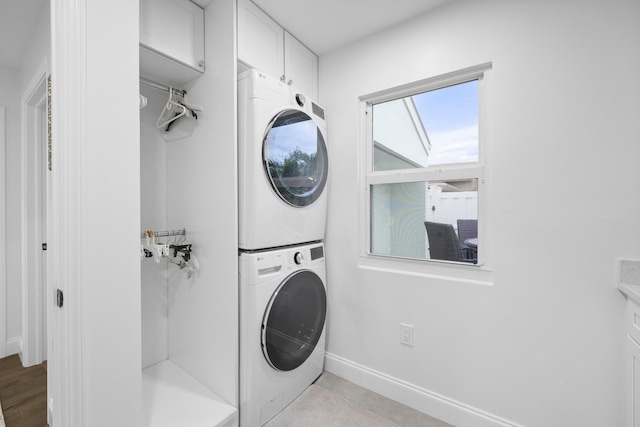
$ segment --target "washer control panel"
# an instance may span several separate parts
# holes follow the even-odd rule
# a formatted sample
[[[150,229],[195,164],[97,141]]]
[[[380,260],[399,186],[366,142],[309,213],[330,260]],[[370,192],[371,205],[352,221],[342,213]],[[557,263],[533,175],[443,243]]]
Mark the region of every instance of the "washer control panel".
[[[321,246],[311,247],[310,250],[311,261],[318,259],[324,258],[324,246],[320,245]]]
[[[292,248],[287,251],[287,267],[290,269],[301,267],[320,262],[324,262],[324,247],[322,243],[318,243],[320,244],[301,247]]]
[[[303,107],[305,105],[306,101],[306,99],[304,95],[299,93],[295,95],[295,99],[297,103],[300,107]]]

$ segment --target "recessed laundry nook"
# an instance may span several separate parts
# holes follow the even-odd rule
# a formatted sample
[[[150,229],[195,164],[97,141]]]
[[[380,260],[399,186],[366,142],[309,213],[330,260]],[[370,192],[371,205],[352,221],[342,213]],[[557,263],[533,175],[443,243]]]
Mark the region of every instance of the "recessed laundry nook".
[[[175,425],[187,410],[190,425],[261,426],[287,406],[323,373],[326,305],[324,236],[326,223],[328,164],[324,110],[317,102],[317,74],[309,72],[309,83],[306,94],[297,86],[252,68],[250,53],[239,65],[236,80],[235,62],[224,66],[209,58],[220,58],[219,52],[233,52],[225,34],[234,30],[231,20],[227,26],[210,24],[224,12],[233,17],[233,2],[213,3],[204,11],[193,5],[149,0],[141,3],[140,92],[141,225],[142,313],[142,405],[144,426]],[[183,21],[196,24],[182,29],[189,37],[175,37],[160,25],[162,17],[187,14]],[[238,129],[233,129],[235,112],[227,108],[237,104]],[[263,13],[249,2],[251,13]],[[238,144],[229,145],[237,133]],[[308,70],[317,70],[317,59]],[[217,93],[225,82],[227,86],[222,94]],[[227,257],[240,253],[239,260]],[[226,214],[218,214],[223,205]],[[187,41],[186,45],[169,45]]]
[[[238,372],[238,321],[237,258],[237,248],[232,247],[237,240],[237,194],[235,172],[235,110],[235,63],[233,52],[233,2],[217,2],[205,10],[188,1],[146,1],[140,2],[140,189],[141,223],[142,404],[143,426],[189,425],[194,426],[238,426],[237,394]],[[227,25],[213,24],[226,15]],[[166,21],[175,23],[169,28],[162,26]]]

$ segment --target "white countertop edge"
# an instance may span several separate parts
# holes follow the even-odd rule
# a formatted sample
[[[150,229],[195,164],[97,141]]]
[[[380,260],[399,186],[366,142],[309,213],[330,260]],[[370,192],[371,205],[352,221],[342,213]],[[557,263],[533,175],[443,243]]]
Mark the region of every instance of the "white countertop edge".
[[[629,298],[639,304],[640,304],[640,285],[632,284],[619,283],[617,288]]]

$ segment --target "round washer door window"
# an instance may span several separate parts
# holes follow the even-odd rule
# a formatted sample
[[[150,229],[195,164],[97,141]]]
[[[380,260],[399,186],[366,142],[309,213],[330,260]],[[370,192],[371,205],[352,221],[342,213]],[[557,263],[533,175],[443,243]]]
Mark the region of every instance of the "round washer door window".
[[[325,140],[319,128],[310,116],[299,110],[289,109],[281,112],[269,123],[263,143],[263,159],[266,171],[273,188],[282,200],[295,207],[301,207],[311,205],[321,195],[326,183],[328,167],[328,161]]]
[[[288,371],[295,369],[303,363],[313,352],[321,336],[326,316],[326,293],[321,279],[314,273],[308,270],[301,270],[288,277],[278,288],[272,297],[268,305],[263,319],[261,344],[264,355],[269,364],[277,370]]]

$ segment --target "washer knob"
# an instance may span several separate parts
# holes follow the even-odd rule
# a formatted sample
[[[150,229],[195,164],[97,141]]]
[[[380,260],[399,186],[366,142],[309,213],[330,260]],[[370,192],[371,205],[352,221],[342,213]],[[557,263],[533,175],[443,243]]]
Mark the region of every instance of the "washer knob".
[[[297,104],[301,107],[303,107],[306,101],[304,95],[299,93],[300,94],[296,94],[295,97]]]
[[[303,263],[304,258],[301,252],[296,252],[294,255],[294,260],[295,264],[299,265]]]

